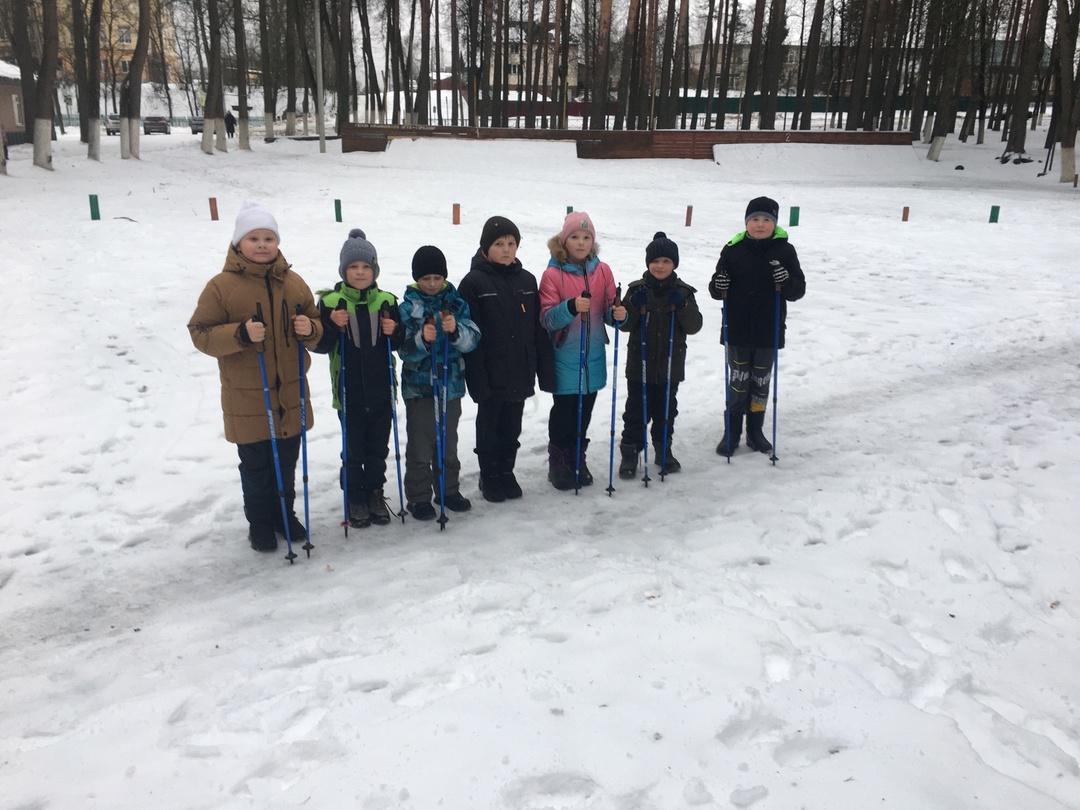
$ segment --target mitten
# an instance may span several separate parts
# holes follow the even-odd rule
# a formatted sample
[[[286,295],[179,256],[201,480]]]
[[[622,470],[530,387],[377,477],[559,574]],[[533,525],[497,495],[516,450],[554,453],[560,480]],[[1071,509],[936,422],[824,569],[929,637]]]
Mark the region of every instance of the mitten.
[[[647,306],[648,300],[648,291],[643,287],[638,287],[634,292],[630,300],[631,305],[637,308]]]
[[[779,284],[785,283],[790,277],[789,271],[785,268],[776,260],[771,260],[770,263],[772,270],[772,275],[774,283]]]
[[[686,297],[676,288],[672,288],[668,293],[668,305],[677,310],[680,309],[686,305]]]

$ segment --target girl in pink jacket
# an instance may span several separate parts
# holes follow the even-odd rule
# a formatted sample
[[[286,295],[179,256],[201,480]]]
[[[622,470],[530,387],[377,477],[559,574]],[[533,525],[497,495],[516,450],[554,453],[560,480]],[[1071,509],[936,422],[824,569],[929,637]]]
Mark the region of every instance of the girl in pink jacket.
[[[585,463],[588,440],[586,436],[597,394],[606,385],[606,325],[615,326],[626,319],[626,311],[616,299],[616,287],[610,266],[599,260],[594,226],[587,212],[574,212],[566,216],[561,232],[548,241],[551,258],[540,282],[541,321],[552,337],[555,363],[555,388],[549,422],[549,479],[555,488],[565,490],[591,484],[593,479]]]

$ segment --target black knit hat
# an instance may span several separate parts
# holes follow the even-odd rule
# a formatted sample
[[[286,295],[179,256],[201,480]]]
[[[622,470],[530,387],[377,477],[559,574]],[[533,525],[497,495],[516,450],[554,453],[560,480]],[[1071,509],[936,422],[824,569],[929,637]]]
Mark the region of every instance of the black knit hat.
[[[414,280],[418,281],[425,276],[432,275],[447,277],[447,264],[445,256],[439,248],[431,245],[426,245],[419,248],[415,253],[412,260],[412,276]]]
[[[646,248],[645,255],[645,259],[646,267],[658,258],[665,257],[670,259],[676,268],[679,266],[679,250],[677,244],[668,238],[664,232],[655,232],[653,240]]]
[[[779,210],[779,204],[774,200],[765,196],[752,199],[747,206],[744,219],[744,223],[756,216],[766,216],[772,220],[774,224],[778,222]]]
[[[480,247],[486,256],[491,245],[501,236],[512,235],[520,246],[521,240],[520,232],[515,224],[507,218],[502,216],[493,216],[487,220],[484,225],[480,239]]]

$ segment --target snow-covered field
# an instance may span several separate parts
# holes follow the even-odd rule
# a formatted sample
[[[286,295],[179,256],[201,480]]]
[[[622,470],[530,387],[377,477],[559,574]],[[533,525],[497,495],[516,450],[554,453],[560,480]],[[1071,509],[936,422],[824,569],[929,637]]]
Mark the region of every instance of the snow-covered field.
[[[319,152],[317,142],[256,143],[254,152],[204,156],[197,137],[178,131],[142,138],[142,161],[120,161],[115,146],[96,164],[70,135],[54,145],[54,173],[32,168],[29,147],[15,147],[0,186],[0,277],[10,300],[1,363],[0,790],[2,808],[344,808],[422,810],[935,809],[1045,810],[1080,807],[1080,577],[1077,494],[1080,489],[1080,192],[1029,165],[998,164],[1001,145],[949,146],[940,164],[923,161],[925,149],[737,146],[705,161],[577,161],[572,144],[394,140],[386,154]],[[234,449],[222,439],[216,363],[192,348],[185,326],[204,282],[220,268],[239,203],[251,196],[277,213],[284,253],[315,290],[335,282],[338,250],[350,227],[362,227],[380,251],[383,287],[401,293],[417,246],[439,244],[460,281],[488,215],[506,214],[521,227],[523,264],[539,276],[568,205],[592,214],[604,256],[624,284],[644,271],[644,247],[657,229],[679,242],[682,276],[698,288],[707,326],[691,342],[674,447],[684,471],[649,485],[621,481],[606,495],[610,389],[601,393],[592,430],[595,485],[574,497],[545,483],[546,396],[529,401],[519,464],[525,499],[493,506],[477,495],[471,401],[462,418],[463,489],[475,507],[446,526],[409,521],[341,533],[337,432],[324,356],[312,365],[316,426],[309,436],[313,554],[292,564],[248,549]],[[728,463],[718,456],[724,378],[719,306],[703,291],[722,245],[740,226],[746,200],[764,193],[801,212],[791,233],[809,280],[807,297],[790,308],[788,347],[780,356],[778,464],[743,449]],[[98,195],[102,219],[91,221],[88,195]],[[210,221],[208,198],[216,197],[223,218]]]

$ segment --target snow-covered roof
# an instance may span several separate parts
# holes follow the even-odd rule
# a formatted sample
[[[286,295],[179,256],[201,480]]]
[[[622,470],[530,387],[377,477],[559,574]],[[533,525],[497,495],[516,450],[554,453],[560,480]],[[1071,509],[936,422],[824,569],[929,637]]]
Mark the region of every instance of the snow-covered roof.
[[[18,67],[5,61],[0,60],[0,78],[20,79],[20,73]]]

